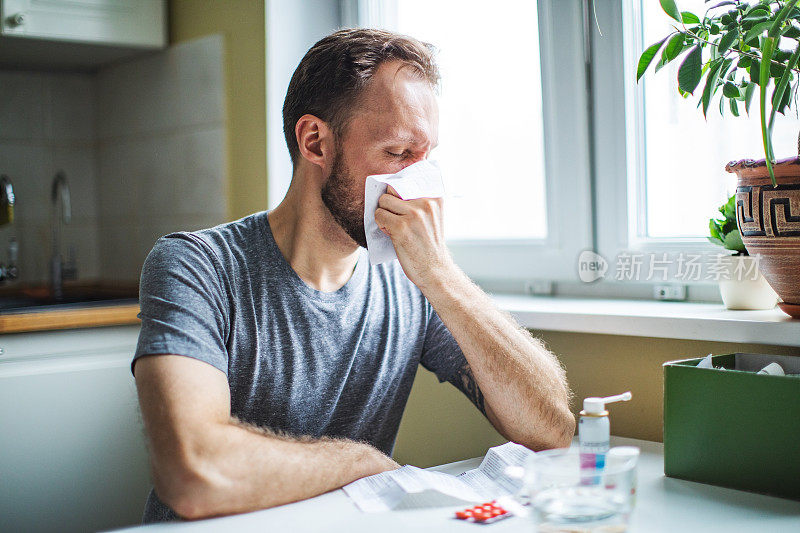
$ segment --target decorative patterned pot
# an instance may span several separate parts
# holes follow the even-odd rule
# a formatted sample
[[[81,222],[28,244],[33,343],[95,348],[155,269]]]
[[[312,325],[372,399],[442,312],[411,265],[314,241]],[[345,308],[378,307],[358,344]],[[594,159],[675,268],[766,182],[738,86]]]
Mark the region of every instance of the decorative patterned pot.
[[[729,163],[725,170],[737,174],[736,205],[737,223],[749,255],[761,255],[759,266],[764,276],[783,301],[778,304],[783,311],[795,318],[800,318],[800,157],[778,161],[773,168],[778,187],[772,186],[764,160],[743,160]]]

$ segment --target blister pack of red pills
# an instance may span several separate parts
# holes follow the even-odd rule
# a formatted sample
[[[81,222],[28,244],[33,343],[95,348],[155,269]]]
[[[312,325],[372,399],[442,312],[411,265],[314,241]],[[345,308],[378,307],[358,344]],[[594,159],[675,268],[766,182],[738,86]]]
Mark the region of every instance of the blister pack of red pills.
[[[479,524],[490,524],[511,516],[513,515],[495,500],[462,510],[456,511],[455,518]]]

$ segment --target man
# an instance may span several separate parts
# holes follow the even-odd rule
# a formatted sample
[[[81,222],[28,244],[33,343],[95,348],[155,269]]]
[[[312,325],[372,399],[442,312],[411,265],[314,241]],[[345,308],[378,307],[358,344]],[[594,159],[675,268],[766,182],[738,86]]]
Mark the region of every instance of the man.
[[[391,192],[382,195],[374,218],[392,240],[400,261],[371,267],[367,257],[363,218],[365,176],[395,172],[426,157],[437,144],[438,113],[434,93],[439,77],[429,46],[410,38],[378,30],[341,30],[319,41],[304,57],[291,80],[284,106],[284,131],[294,166],[290,189],[278,208],[200,232],[171,234],[159,240],[143,267],[140,296],[142,329],[133,365],[150,451],[155,487],[146,504],[145,521],[206,517],[255,510],[312,497],[363,477],[399,467],[389,456],[418,363],[459,388],[505,437],[534,449],[567,446],[575,430],[564,373],[555,357],[493,304],[452,262],[442,234],[442,200],[434,199],[403,200]]]

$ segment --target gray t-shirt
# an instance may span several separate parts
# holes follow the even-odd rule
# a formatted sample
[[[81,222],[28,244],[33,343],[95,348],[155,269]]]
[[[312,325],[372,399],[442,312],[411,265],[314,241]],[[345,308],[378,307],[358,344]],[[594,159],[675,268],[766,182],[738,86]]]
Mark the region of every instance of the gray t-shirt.
[[[442,383],[467,363],[460,348],[419,289],[408,280],[397,262],[372,266],[363,247],[351,278],[338,291],[327,293],[312,289],[299,278],[279,251],[268,222],[267,212],[260,212],[231,223],[200,231],[174,233],[159,239],[145,261],[140,283],[141,331],[131,369],[139,357],[167,353],[191,357],[212,365],[226,374],[230,388],[232,415],[245,422],[295,435],[343,437],[368,442],[390,455],[418,364],[434,372]],[[145,509],[144,522],[174,520],[178,516],[151,491]]]

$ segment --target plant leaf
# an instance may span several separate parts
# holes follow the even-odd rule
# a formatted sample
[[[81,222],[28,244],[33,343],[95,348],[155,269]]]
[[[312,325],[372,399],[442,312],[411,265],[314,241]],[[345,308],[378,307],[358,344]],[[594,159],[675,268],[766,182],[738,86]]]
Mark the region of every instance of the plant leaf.
[[[721,206],[720,211],[726,219],[726,221],[733,221],[735,224],[736,218],[736,199],[735,194],[729,197],[726,203]]]
[[[773,168],[774,156],[774,148],[772,142],[772,131],[766,119],[766,104],[767,98],[766,93],[769,80],[769,66],[771,62],[776,45],[777,38],[771,37],[766,37],[763,41],[761,52],[762,59],[760,69],[759,101],[760,123],[762,135],[762,140],[765,156],[765,163],[772,182],[773,186],[777,186]]]
[[[791,56],[786,64],[786,67],[781,77],[777,82],[772,101],[772,109],[770,115],[769,124],[771,128],[774,121],[776,109],[776,101],[780,104],[778,107],[782,108],[785,100],[787,103],[793,91],[789,89],[788,85],[792,75],[792,70],[797,64],[800,59],[800,42],[798,46]]]
[[[685,38],[682,33],[678,33],[670,38],[662,54],[662,60],[668,63],[677,57],[683,51]]]
[[[681,17],[684,24],[699,24],[700,20],[698,16],[688,11],[683,11],[685,12],[681,12]]]
[[[656,64],[654,71],[656,73],[664,67],[667,63],[662,59],[660,59]]]
[[[745,35],[743,42],[750,44],[755,39],[760,36],[763,32],[769,29],[772,25],[772,21],[765,21],[754,25]]]
[[[720,229],[715,219],[709,219],[709,232],[712,238],[719,240],[721,243]]]
[[[762,4],[757,3],[749,8],[744,14],[745,18],[758,16],[760,12],[762,16],[768,16],[771,12],[769,7]]]
[[[751,82],[755,84],[760,84],[760,60],[755,58],[751,59],[751,65],[747,69],[750,75]]]
[[[688,93],[693,93],[700,81],[702,76],[702,62],[700,45],[695,45],[684,60],[681,65],[678,72],[678,80],[680,89]]]
[[[787,26],[783,33],[783,36],[789,38],[797,40],[800,36],[800,29],[794,26]]]
[[[735,117],[739,117],[740,115],[738,107],[738,101],[735,99],[729,99],[729,104],[731,112]]]
[[[743,244],[740,233],[738,229],[734,229],[729,233],[724,236],[723,242],[726,249],[742,252],[745,250],[744,244]]]
[[[734,83],[730,82],[725,82],[723,89],[723,93],[725,97],[730,98],[737,98],[739,95],[739,89]]]
[[[666,40],[666,36],[664,39],[648,47],[642,54],[639,60],[637,68],[637,82],[642,77],[656,55],[658,51]]]
[[[757,84],[753,83],[749,83],[747,87],[745,93],[745,105],[747,114],[749,115],[749,110],[753,96],[754,96]]]
[[[682,22],[680,11],[678,9],[674,0],[660,0],[660,4],[665,13],[678,22]]]
[[[780,36],[781,26],[786,19],[790,12],[797,4],[799,0],[791,0],[786,2],[782,8],[777,14],[768,33],[769,37],[776,38]]]
[[[723,55],[739,37],[739,33],[738,29],[733,29],[727,33],[720,39],[717,50],[720,55]]]
[[[706,83],[703,92],[701,102],[702,100],[703,113],[707,118],[707,111],[714,93],[716,90],[722,63],[721,62],[711,68],[706,78]]]

